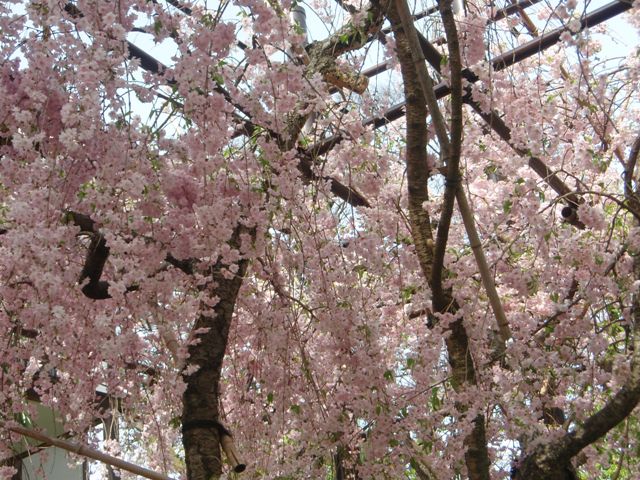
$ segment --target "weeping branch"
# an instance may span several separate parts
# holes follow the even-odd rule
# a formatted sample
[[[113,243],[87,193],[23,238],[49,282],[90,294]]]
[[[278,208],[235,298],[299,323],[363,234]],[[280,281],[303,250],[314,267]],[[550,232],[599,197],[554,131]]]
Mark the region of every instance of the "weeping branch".
[[[512,142],[510,129],[495,110],[485,111],[477,101],[473,100],[471,86],[467,85],[464,89],[463,102],[471,107],[499,137],[505,141],[517,154],[528,159],[529,167],[559,195],[568,204],[564,221],[584,230],[584,224],[578,220],[575,214],[581,201],[575,193],[552,171],[546,165],[540,158],[529,155],[527,151],[518,147]],[[434,46],[420,33],[416,31],[421,51],[425,59],[436,71],[440,72],[442,56]],[[478,80],[473,73],[466,69],[461,74],[470,84]]]
[[[629,416],[637,406],[640,401],[640,295],[636,294],[633,300],[631,312],[632,338],[632,355],[630,361],[630,371],[626,381],[623,385],[600,410],[592,415],[580,425],[557,440],[541,444],[519,462],[515,470],[512,478],[516,480],[567,480],[572,469],[571,459],[583,449],[601,438]],[[640,255],[636,254],[634,261],[634,278],[640,279]]]
[[[494,71],[500,71],[532,56],[536,55],[558,43],[562,34],[567,31],[569,27],[563,26],[491,59],[490,63]],[[571,191],[539,158],[529,157],[529,166],[560,195],[568,200],[569,204],[563,212],[565,221],[579,228],[585,228],[575,217],[575,210],[577,206],[570,205],[573,200]],[[624,0],[615,0],[581,18],[579,32],[588,27],[593,27],[626,11],[632,7],[632,2]],[[379,128],[404,116],[408,99],[393,106],[381,115],[367,119],[363,122],[364,125]],[[311,155],[322,155],[330,150],[343,140],[341,133],[330,137],[310,147]],[[498,20],[515,12],[521,7],[527,6],[537,2],[521,1],[495,13],[494,20]],[[444,98],[452,92],[447,82],[441,82],[433,88],[437,99]],[[426,58],[437,71],[439,69],[440,55],[434,48],[430,55],[425,53]],[[470,83],[478,82],[478,77],[469,69],[463,69],[462,76]],[[372,72],[384,71],[381,65],[373,67]],[[476,108],[469,101],[471,96],[465,95],[465,102]],[[487,123],[492,127],[498,123],[492,121]],[[420,43],[428,43],[424,38]],[[523,156],[527,153],[517,152]],[[429,10],[426,15],[434,12]],[[476,111],[481,112],[479,106]],[[400,25],[392,28],[401,28]],[[495,118],[500,118],[496,113]]]
[[[518,462],[512,476],[513,480],[565,480],[575,478],[571,477],[573,469],[570,460],[586,447],[594,443],[627,418],[640,403],[640,294],[634,293],[631,299],[630,320],[632,346],[628,349],[632,352],[630,360],[630,370],[626,380],[622,386],[606,403],[602,408],[593,414],[582,423],[556,440],[541,444]],[[630,251],[633,258],[633,280],[640,280],[640,251]],[[638,154],[636,145],[640,145],[640,140],[635,140],[626,165],[633,165]],[[639,192],[630,188],[624,192],[629,203]],[[634,223],[638,226],[640,222],[637,218]]]
[[[326,76],[329,83],[334,79],[342,85],[351,88],[359,93],[363,93],[368,81],[366,76],[356,75],[342,67],[337,66],[335,60],[339,54],[359,48],[363,39],[368,39],[372,32],[376,32],[380,27],[380,18],[384,18],[382,14],[386,2],[373,1],[370,5],[372,15],[367,16],[362,25],[358,26],[347,25],[341,30],[324,41],[312,43],[308,48],[312,54],[312,58],[317,60],[308,69],[310,73],[317,71]],[[316,155],[305,149],[299,147],[298,152],[299,163],[298,169],[305,180],[310,181],[329,181],[332,194],[354,207],[371,206],[364,196],[353,188],[332,177],[316,175],[310,167],[312,160]],[[128,59],[139,59],[141,69],[162,77],[168,69],[164,64],[131,42],[127,40]],[[242,106],[232,100],[231,95],[220,85],[214,85],[213,89],[220,94],[234,107],[245,114],[246,118],[235,116],[235,120],[241,123],[238,133],[243,134],[255,131],[255,126],[251,121],[248,113],[243,111]],[[82,18],[83,14],[73,3],[67,3],[63,9],[74,19]],[[99,287],[91,286],[96,291],[91,295],[108,298],[104,284]],[[280,138],[275,132],[265,129],[266,134],[274,138]],[[176,85],[176,81],[168,77],[165,82],[169,85]]]
[[[193,328],[205,332],[198,337],[200,343],[189,345],[189,362],[199,368],[193,373],[185,376],[186,389],[183,395],[182,425],[188,478],[208,480],[219,477],[222,471],[220,456],[220,447],[223,436],[216,426],[219,422],[220,381],[229,331],[239,291],[249,264],[249,257],[245,256],[234,263],[235,273],[229,276],[229,268],[219,260],[207,273],[209,281],[204,287],[209,297],[219,299],[212,313],[200,313]],[[305,74],[311,77],[333,62],[340,53],[359,48],[363,40],[361,35],[369,35],[380,29],[387,3],[372,1],[362,17],[366,19],[361,25],[352,26],[352,30],[340,31],[323,41],[314,43],[308,48],[309,60]],[[277,135],[273,132],[267,132],[277,143],[282,152],[287,152],[296,147],[297,139],[308,116],[295,113],[288,116],[286,137]],[[228,244],[232,249],[240,251],[243,237],[247,237],[254,242],[257,232],[238,223]],[[366,205],[366,200],[346,187],[340,188],[337,182],[332,182],[332,191],[342,191],[346,200],[355,205]],[[302,155],[310,163],[301,163],[303,175],[315,179],[310,160]]]
[[[566,202],[567,206],[563,213],[564,220],[579,229],[584,229],[584,224],[577,219],[575,213],[582,200],[539,158],[534,156],[530,156],[527,151],[516,146],[511,139],[511,131],[496,111],[494,110],[487,112],[482,109],[478,103],[472,100],[470,92],[468,90],[464,101],[485,121],[487,125],[519,155],[528,159],[528,166],[557,193]]]

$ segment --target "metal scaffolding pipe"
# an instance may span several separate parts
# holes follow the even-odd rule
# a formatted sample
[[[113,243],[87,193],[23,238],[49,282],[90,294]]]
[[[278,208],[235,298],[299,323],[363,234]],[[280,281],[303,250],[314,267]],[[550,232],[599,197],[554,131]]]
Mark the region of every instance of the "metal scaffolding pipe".
[[[542,0],[521,0],[521,1],[499,10],[487,21],[487,25],[498,21],[509,16],[514,13],[521,11],[530,6],[540,2]],[[362,74],[368,77],[372,77],[389,69],[389,62],[382,62],[362,71]],[[435,13],[439,10],[436,6],[417,14],[413,16],[414,21]],[[379,33],[378,38],[392,33],[392,28],[385,28]],[[426,40],[420,33],[419,38],[421,43]],[[373,37],[372,40],[377,37]]]
[[[569,31],[568,27],[560,27],[528,42],[491,60],[494,71],[499,71],[507,68],[523,60],[543,51],[556,44],[564,31]],[[616,16],[630,9],[633,5],[625,0],[617,0],[598,9],[582,18],[580,31],[599,24]],[[405,102],[401,102],[387,109],[382,116],[372,117],[362,122],[366,126],[373,126],[376,130],[404,116],[404,110]],[[311,155],[317,156],[326,153],[342,140],[341,135],[335,135],[310,147]],[[440,99],[450,94],[450,88],[444,81],[434,87],[435,96]],[[476,82],[479,78],[468,68],[463,70],[462,74],[469,82]]]
[[[62,439],[49,436],[37,431],[19,426],[10,426],[2,424],[4,428],[21,435],[26,436],[39,441],[43,444],[57,447],[76,454],[82,456],[96,460],[106,464],[135,474],[153,480],[172,480],[169,476],[144,468],[121,459],[104,453],[82,444]]]

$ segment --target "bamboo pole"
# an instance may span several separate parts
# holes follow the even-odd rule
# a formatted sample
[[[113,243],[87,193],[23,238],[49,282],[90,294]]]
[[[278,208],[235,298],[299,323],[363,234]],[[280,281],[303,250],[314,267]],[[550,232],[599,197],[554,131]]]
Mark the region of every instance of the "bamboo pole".
[[[54,446],[82,456],[96,460],[106,464],[135,474],[153,480],[172,480],[169,476],[141,467],[104,453],[82,444],[49,436],[37,431],[18,426],[14,426],[8,427],[5,423],[0,423],[0,425],[15,433],[37,440],[46,445]]]
[[[476,228],[472,210],[468,202],[464,191],[461,185],[457,185],[456,197],[470,243],[481,277],[482,282],[484,286],[496,319],[501,337],[505,343],[511,337],[511,331],[495,285],[493,277],[482,248],[481,242]]]
[[[461,186],[458,181],[454,186],[460,212],[481,277],[482,283],[488,297],[495,316],[501,338],[505,342],[512,336],[507,319],[490,270],[483,251],[471,209]],[[417,71],[420,84],[427,100],[428,108],[435,126],[438,140],[442,148],[451,149],[451,144],[447,135],[442,115],[439,109],[433,87],[433,83],[426,67],[426,61],[419,42],[415,26],[411,20],[411,15],[406,0],[396,0],[395,3],[411,48],[411,52]],[[448,160],[457,162],[460,158],[451,158]],[[449,155],[450,151],[446,151],[445,157]],[[453,169],[458,170],[457,163]]]
[[[246,467],[245,463],[239,459],[232,436],[225,434],[221,434],[221,445],[224,452],[235,473],[240,473],[245,471]]]

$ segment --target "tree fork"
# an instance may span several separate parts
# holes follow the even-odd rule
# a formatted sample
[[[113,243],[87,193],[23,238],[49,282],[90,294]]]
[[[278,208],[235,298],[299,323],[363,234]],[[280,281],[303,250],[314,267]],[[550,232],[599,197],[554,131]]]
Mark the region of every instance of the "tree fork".
[[[636,292],[631,298],[630,320],[632,347],[631,346],[630,370],[626,381],[604,406],[579,425],[559,438],[540,445],[515,464],[512,474],[513,480],[572,480],[576,478],[571,461],[581,450],[605,436],[608,432],[628,417],[640,402],[640,294]],[[632,276],[636,281],[640,281],[640,252],[632,250],[633,262]],[[639,135],[634,142],[627,164],[634,167],[637,155],[636,145],[640,145]],[[626,200],[629,201],[640,193],[640,187],[634,188],[630,185],[625,191]],[[639,226],[640,222],[635,218],[634,226]]]
[[[433,287],[432,281],[434,264],[433,235],[428,214],[421,205],[428,199],[428,189],[429,167],[426,153],[427,137],[426,117],[427,113],[425,93],[420,84],[416,63],[412,57],[410,44],[405,29],[399,28],[402,24],[398,9],[407,8],[405,0],[390,6],[388,16],[395,31],[397,53],[402,72],[406,104],[407,131],[406,136],[407,140],[406,157],[411,229],[416,251],[425,280]],[[457,390],[468,384],[476,384],[475,367],[470,353],[468,336],[461,319],[457,319],[449,327],[451,333],[446,339],[448,359],[452,372],[452,386]],[[489,459],[486,443],[485,420],[483,415],[477,415],[473,420],[473,431],[465,440],[465,460],[470,478],[484,480],[489,478]],[[444,291],[440,297],[434,296],[434,310],[455,312],[456,306],[449,291]],[[459,405],[461,411],[464,412],[464,406]]]

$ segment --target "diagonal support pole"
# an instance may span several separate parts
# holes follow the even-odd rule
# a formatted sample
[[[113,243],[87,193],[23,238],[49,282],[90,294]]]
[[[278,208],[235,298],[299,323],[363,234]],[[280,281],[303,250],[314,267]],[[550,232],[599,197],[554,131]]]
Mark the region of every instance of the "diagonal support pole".
[[[104,453],[77,442],[51,437],[40,432],[19,426],[10,426],[0,423],[1,426],[13,432],[36,440],[45,445],[54,446],[81,456],[93,459],[114,467],[127,471],[151,480],[173,480],[168,476],[142,467]]]
[[[481,277],[483,285],[491,304],[502,340],[506,342],[512,335],[490,270],[483,251],[471,209],[459,181],[452,186],[455,190],[455,194],[463,221]],[[411,47],[413,61],[416,66],[421,87],[427,98],[433,97],[429,104],[429,110],[434,121],[440,118],[439,110],[435,102],[435,97],[433,87],[420,46],[416,30],[411,18],[409,10],[405,0],[396,0],[396,6]],[[438,136],[440,140],[441,131]]]

